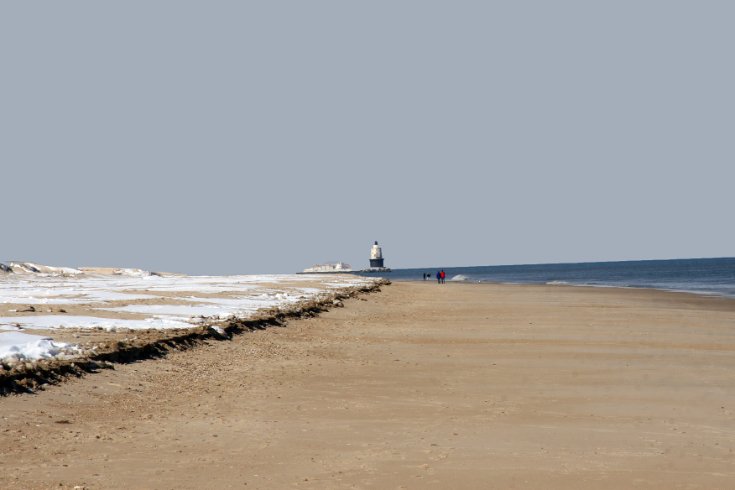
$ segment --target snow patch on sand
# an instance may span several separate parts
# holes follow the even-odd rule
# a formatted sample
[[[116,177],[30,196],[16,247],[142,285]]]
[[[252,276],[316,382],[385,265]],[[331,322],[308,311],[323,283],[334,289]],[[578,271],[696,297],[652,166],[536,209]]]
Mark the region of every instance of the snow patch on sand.
[[[72,328],[113,330],[164,329],[192,328],[206,323],[233,317],[245,319],[260,310],[284,307],[303,301],[314,300],[336,289],[374,284],[375,279],[349,275],[320,279],[299,275],[207,276],[162,276],[135,269],[126,269],[119,274],[95,274],[85,271],[75,275],[68,273],[53,275],[37,272],[30,274],[7,274],[0,277],[0,304],[37,305],[85,305],[87,315],[53,314],[45,308],[16,308],[4,310],[10,313],[25,311],[30,315],[0,317],[0,332],[22,329],[49,329]],[[35,264],[26,264],[24,269],[41,271]],[[131,313],[145,318],[131,319]],[[122,318],[102,318],[109,316],[122,316]],[[145,305],[138,300],[147,300]]]
[[[138,304],[97,309],[107,311],[155,315],[162,318],[166,316],[185,321],[194,317],[217,319],[225,319],[233,316],[238,317],[248,316],[258,310],[283,306],[296,303],[307,298],[303,293],[303,289],[299,289],[299,294],[292,294],[280,292],[266,292],[248,297],[226,298],[210,298],[190,297],[186,298],[198,304]],[[308,295],[309,300],[322,291],[318,289]]]
[[[100,328],[104,330],[131,329],[161,329],[192,328],[193,324],[179,319],[159,317],[155,316],[141,320],[120,319],[112,318],[103,318],[88,316],[58,315],[39,315],[35,316],[0,317],[0,328],[19,326],[25,329],[83,328],[88,329]]]
[[[79,349],[76,345],[63,343],[54,341],[50,338],[36,335],[32,335],[20,332],[0,332],[0,359],[5,360],[15,359],[20,361],[59,358],[68,358],[73,356]]]

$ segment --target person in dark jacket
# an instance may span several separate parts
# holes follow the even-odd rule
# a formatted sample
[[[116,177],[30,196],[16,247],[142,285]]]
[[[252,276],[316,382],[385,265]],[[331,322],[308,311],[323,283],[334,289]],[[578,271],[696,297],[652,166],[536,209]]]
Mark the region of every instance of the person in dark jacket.
[[[438,285],[439,284],[441,284],[441,271],[437,271],[436,276]]]

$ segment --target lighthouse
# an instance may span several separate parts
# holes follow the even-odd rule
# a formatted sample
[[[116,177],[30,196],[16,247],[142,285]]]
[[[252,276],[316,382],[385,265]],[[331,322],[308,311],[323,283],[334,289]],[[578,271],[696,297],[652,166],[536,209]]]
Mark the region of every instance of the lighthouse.
[[[384,260],[382,254],[382,250],[377,241],[375,241],[371,248],[370,257],[370,268],[384,268]]]

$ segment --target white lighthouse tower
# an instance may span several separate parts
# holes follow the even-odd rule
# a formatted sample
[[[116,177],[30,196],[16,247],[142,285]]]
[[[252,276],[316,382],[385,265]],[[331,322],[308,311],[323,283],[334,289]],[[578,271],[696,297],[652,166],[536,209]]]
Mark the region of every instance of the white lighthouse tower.
[[[371,248],[370,257],[370,268],[384,268],[384,260],[382,254],[382,250],[377,241],[375,241]]]
[[[371,273],[380,272],[391,272],[391,269],[384,266],[384,260],[382,250],[377,241],[375,241],[371,248],[370,255],[370,267],[367,269],[365,269],[361,272],[373,272]]]

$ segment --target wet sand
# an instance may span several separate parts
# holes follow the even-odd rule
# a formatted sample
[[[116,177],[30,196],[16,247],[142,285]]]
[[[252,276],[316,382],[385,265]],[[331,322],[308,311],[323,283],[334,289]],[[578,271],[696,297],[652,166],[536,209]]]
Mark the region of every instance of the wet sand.
[[[448,488],[735,488],[735,300],[651,291],[566,287],[396,283],[319,316],[174,353],[163,359],[138,362],[66,382],[34,395],[14,395],[0,399],[0,488]]]

